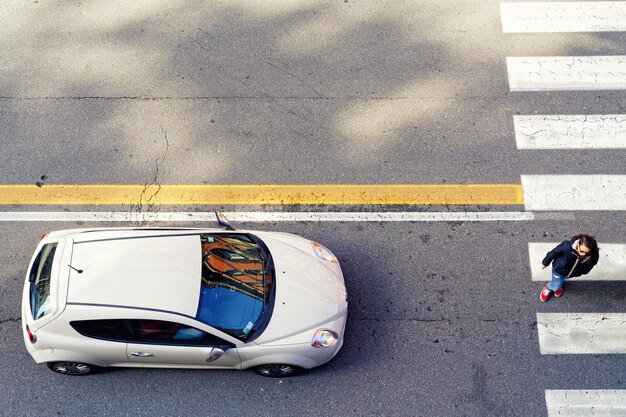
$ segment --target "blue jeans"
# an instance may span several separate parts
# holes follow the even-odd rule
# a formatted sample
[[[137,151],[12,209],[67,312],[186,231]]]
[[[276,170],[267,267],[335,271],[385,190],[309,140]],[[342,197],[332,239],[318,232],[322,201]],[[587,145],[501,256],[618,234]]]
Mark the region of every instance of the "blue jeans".
[[[556,291],[562,288],[563,282],[568,278],[564,275],[560,274],[553,269],[552,272],[552,277],[551,281],[547,284],[548,289],[553,290],[551,291]]]

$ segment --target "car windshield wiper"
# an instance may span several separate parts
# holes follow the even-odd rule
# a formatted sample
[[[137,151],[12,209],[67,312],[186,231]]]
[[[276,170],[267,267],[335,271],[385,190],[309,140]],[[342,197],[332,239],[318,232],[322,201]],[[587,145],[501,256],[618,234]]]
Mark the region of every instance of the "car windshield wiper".
[[[272,258],[271,254],[269,250],[261,239],[254,235],[250,235],[251,239],[258,245],[260,254],[262,259],[262,271],[263,303],[264,307],[268,304],[269,300],[269,294],[266,290],[267,284],[267,276],[270,272],[270,267]]]
[[[266,306],[268,302],[268,294],[266,290],[267,279],[267,275],[269,272],[268,268],[270,257],[269,253],[262,253],[263,259],[262,277],[263,297],[263,305]]]

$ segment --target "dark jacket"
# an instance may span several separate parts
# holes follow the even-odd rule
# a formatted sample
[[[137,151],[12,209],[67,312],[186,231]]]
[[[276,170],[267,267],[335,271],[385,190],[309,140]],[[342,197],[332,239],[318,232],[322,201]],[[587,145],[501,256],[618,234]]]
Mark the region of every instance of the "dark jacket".
[[[572,247],[575,241],[576,240],[568,240],[563,242],[547,253],[542,262],[543,265],[548,266],[552,262],[553,270],[562,275],[569,277],[577,277],[586,274],[588,274],[597,263],[599,258],[598,250],[590,254],[590,258],[583,262],[583,258],[578,256],[577,252]]]

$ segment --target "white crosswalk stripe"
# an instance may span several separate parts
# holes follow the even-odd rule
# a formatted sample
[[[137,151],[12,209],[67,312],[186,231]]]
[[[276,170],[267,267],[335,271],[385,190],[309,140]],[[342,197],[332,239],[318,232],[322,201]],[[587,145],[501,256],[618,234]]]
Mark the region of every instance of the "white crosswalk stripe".
[[[606,56],[566,56],[530,57],[507,57],[506,61],[509,78],[509,90],[514,91],[573,91],[596,90],[626,90],[626,56],[620,55]]]
[[[603,210],[626,210],[626,175],[522,175],[521,180],[526,210],[533,211],[552,210],[556,211]]]
[[[500,3],[502,25],[504,33],[553,32],[573,32],[626,31],[626,1],[603,1],[587,2],[504,2]]]
[[[626,354],[626,313],[537,313],[537,324],[541,354]]]
[[[507,67],[509,82],[510,91],[571,91],[594,90],[621,90],[626,89],[626,56],[554,56],[552,57],[507,57]]]
[[[514,125],[517,147],[519,149],[626,149],[626,115],[515,115],[514,120]]]
[[[626,390],[546,390],[545,395],[546,404],[547,404],[548,417],[607,417],[626,416]]]
[[[590,273],[578,278],[571,278],[574,280],[597,281],[622,281],[626,280],[626,244],[602,243],[600,246],[600,258],[597,264]],[[541,242],[529,242],[528,248],[532,279],[532,281],[549,281],[551,278],[551,267],[541,269],[541,263],[546,254],[560,242],[547,243]]]

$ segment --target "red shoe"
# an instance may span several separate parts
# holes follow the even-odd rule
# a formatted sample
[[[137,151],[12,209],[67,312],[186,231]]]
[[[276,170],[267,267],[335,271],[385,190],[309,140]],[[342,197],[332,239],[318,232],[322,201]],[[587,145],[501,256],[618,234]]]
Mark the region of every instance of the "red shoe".
[[[541,292],[540,296],[540,300],[545,303],[548,299],[552,291],[546,285]]]
[[[562,286],[559,290],[555,291],[554,292],[554,296],[556,297],[560,297],[563,293],[563,288]]]

